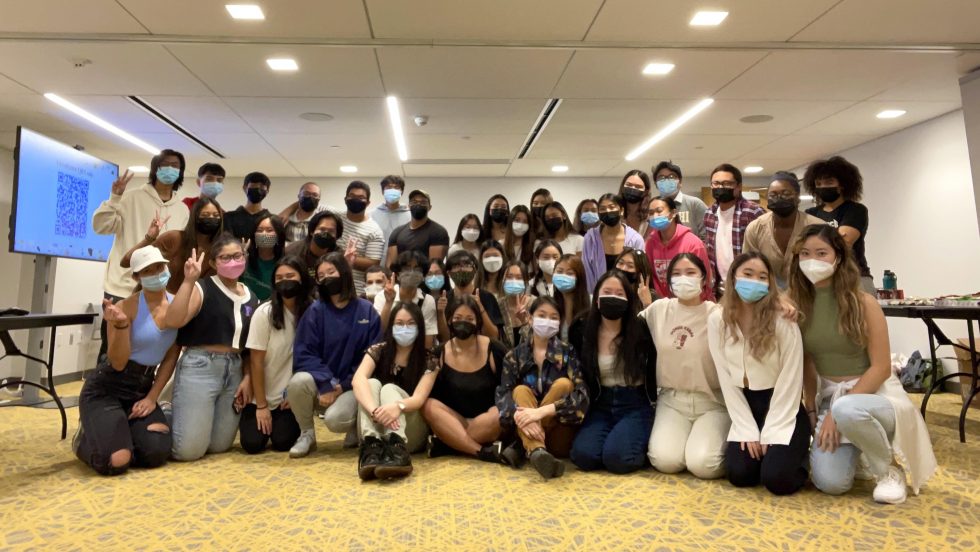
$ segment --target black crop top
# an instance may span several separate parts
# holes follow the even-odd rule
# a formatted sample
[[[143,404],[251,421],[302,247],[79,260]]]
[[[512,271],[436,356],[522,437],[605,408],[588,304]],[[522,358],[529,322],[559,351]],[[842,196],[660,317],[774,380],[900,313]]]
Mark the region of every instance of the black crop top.
[[[258,300],[245,285],[246,296],[238,296],[226,288],[220,281],[218,275],[200,280],[195,284],[201,293],[202,301],[198,314],[185,326],[178,331],[177,344],[186,347],[197,347],[213,345],[222,345],[244,350],[251,318],[258,304]]]

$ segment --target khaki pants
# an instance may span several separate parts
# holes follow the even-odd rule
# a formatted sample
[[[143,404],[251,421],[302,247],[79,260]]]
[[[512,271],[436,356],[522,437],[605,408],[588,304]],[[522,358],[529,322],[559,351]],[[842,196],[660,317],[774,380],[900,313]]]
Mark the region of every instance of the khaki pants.
[[[528,453],[543,447],[557,457],[568,457],[577,428],[559,423],[555,415],[541,422],[546,438],[544,442],[533,439],[518,428],[518,433]],[[539,403],[532,389],[525,385],[521,385],[514,388],[512,395],[517,406],[528,408],[535,408],[556,402],[570,393],[575,387],[569,378],[558,378]]]
[[[429,429],[420,411],[404,412],[399,416],[399,429],[393,431],[374,422],[370,413],[363,406],[359,406],[358,421],[361,440],[369,436],[380,438],[392,433],[399,435],[406,443],[406,447],[410,453],[418,452],[425,447]],[[368,379],[372,395],[379,406],[383,406],[395,403],[409,397],[408,393],[395,384],[382,384],[378,379]]]

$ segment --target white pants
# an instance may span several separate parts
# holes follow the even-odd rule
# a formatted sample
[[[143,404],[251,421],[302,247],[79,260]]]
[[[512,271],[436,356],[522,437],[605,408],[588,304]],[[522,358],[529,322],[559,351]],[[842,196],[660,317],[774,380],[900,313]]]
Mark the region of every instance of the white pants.
[[[731,421],[725,405],[709,395],[700,392],[669,389],[663,389],[658,398],[653,427],[649,443],[648,456],[654,468],[665,473],[678,473],[686,469],[698,478],[709,479],[721,477],[724,473],[725,450]]]

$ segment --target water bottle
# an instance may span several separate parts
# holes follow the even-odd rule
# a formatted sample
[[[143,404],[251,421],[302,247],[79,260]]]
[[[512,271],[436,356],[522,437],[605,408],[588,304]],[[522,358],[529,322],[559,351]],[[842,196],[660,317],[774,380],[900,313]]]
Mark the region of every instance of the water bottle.
[[[883,282],[883,289],[890,290],[897,290],[897,277],[895,273],[890,270],[885,270],[882,282]]]

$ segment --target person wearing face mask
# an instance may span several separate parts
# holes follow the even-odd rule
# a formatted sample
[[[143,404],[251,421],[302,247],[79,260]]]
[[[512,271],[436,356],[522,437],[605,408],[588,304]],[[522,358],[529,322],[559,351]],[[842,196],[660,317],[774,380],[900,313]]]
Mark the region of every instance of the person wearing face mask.
[[[711,188],[715,203],[705,212],[704,223],[706,236],[705,243],[712,273],[718,276],[716,284],[723,284],[734,258],[742,253],[745,230],[752,221],[764,214],[763,209],[756,204],[741,197],[742,181],[742,173],[735,167],[726,163],[718,166],[711,172]]]
[[[267,195],[271,184],[269,177],[260,172],[251,172],[245,176],[243,183],[243,190],[246,196],[246,203],[233,211],[225,213],[224,229],[239,239],[250,239],[253,234],[258,220],[269,215],[269,211],[261,205]]]
[[[599,198],[598,205],[601,224],[587,233],[584,239],[582,255],[583,264],[586,268],[588,289],[594,289],[599,276],[603,274],[608,270],[614,268],[616,259],[626,247],[643,250],[643,237],[633,229],[623,223],[622,214],[626,208],[626,201],[620,196],[607,193]]]
[[[421,190],[413,190],[409,195],[409,204],[412,220],[407,224],[395,229],[389,237],[387,259],[389,266],[397,255],[408,250],[414,250],[418,251],[430,259],[440,259],[445,257],[449,244],[449,235],[445,228],[428,217],[432,204],[429,194]]]
[[[543,223],[545,206],[554,201],[551,192],[544,188],[539,188],[533,192],[530,203],[531,219],[530,223],[535,235],[540,235],[544,233]]]
[[[214,200],[223,192],[223,182],[226,175],[226,171],[220,164],[214,163],[205,163],[198,169],[197,178],[197,182],[200,192],[199,196],[194,196],[186,197],[182,200],[189,210],[193,208],[198,199],[206,197]]]
[[[146,238],[146,232],[154,220],[166,221],[159,227],[160,231],[184,228],[188,223],[189,211],[178,198],[176,192],[182,185],[186,160],[181,153],[171,149],[165,149],[151,159],[148,182],[142,186],[127,188],[134,175],[127,170],[112,183],[110,198],[102,202],[93,214],[92,227],[95,233],[101,235],[114,235],[113,242],[107,261],[103,283],[104,298],[115,303],[132,294],[138,282],[121,262],[125,254]],[[106,353],[107,341],[107,327],[104,319],[100,328],[101,344],[98,358],[103,359]]]
[[[531,266],[533,262],[533,245],[536,240],[536,234],[533,230],[532,215],[529,209],[523,205],[517,205],[512,209],[504,242],[505,258],[522,261],[526,266]]]
[[[498,338],[508,349],[512,349],[526,337],[524,330],[526,329],[530,319],[527,308],[533,298],[529,292],[528,277],[524,264],[517,261],[509,261],[500,271],[502,279],[502,296],[498,297],[498,303],[503,322],[503,329]]]
[[[723,476],[727,435],[731,424],[718,379],[718,374],[708,348],[708,317],[717,304],[702,299],[705,289],[710,287],[706,265],[700,257],[690,253],[680,253],[670,261],[667,271],[671,297],[657,300],[638,315],[645,321],[658,353],[656,378],[660,389],[648,451],[648,457],[653,467],[662,473],[677,473],[686,470],[700,479],[714,479]]]
[[[699,258],[706,267],[711,266],[704,244],[689,227],[680,224],[678,212],[679,207],[674,199],[658,197],[650,201],[649,216],[651,232],[645,243],[645,251],[653,270],[652,284],[657,296],[662,298],[673,297],[668,281],[668,267],[676,256],[683,253],[693,254]],[[701,299],[707,301],[714,299],[713,275],[709,268],[705,280],[706,284]]]
[[[639,300],[634,289],[619,270],[611,270],[598,278],[594,291],[591,311],[581,323],[573,325],[569,332],[570,342],[578,353],[583,375],[588,387],[589,409],[570,453],[571,461],[582,471],[606,470],[613,473],[624,474],[639,470],[645,465],[647,445],[653,421],[653,404],[656,398],[656,372],[657,352],[641,319],[637,318]]]
[[[442,291],[450,291],[452,287],[450,280],[446,274],[445,265],[441,259],[426,260],[423,284],[422,291],[434,298],[444,297]]]
[[[643,250],[635,250],[631,248],[624,248],[623,252],[618,256],[615,262],[615,268],[623,272],[630,284],[634,286],[640,299],[641,309],[650,305],[653,301],[653,297],[650,286],[652,271],[649,261]]]
[[[320,206],[321,192],[320,188],[315,182],[306,182],[300,187],[297,197],[297,201],[286,207],[279,215],[280,219],[285,221],[286,234],[288,243],[292,243],[306,240],[308,233],[308,221],[314,215],[324,210],[337,212],[328,206]]]
[[[308,223],[308,230],[306,239],[301,242],[295,242],[288,245],[286,249],[286,254],[301,257],[308,268],[311,279],[316,277],[316,266],[319,259],[324,255],[338,250],[337,239],[344,233],[344,224],[339,215],[329,211],[323,211],[311,217]]]
[[[875,297],[861,291],[860,270],[853,261],[853,250],[838,229],[822,224],[806,227],[793,248],[795,252],[790,277],[789,294],[803,312],[804,384],[804,403],[815,431],[810,458],[813,482],[818,489],[832,495],[844,494],[852,488],[856,471],[863,455],[866,471],[876,482],[872,498],[878,503],[898,504],[906,500],[908,484],[915,495],[934,473],[937,465],[925,422],[891,369],[889,338],[886,320]]]
[[[537,269],[532,278],[529,284],[529,290],[535,297],[548,296],[550,297],[554,295],[554,290],[552,282],[552,278],[558,259],[562,256],[563,252],[561,248],[555,240],[547,239],[548,240],[538,242],[535,248],[535,265]]]
[[[770,211],[751,222],[746,229],[743,244],[743,252],[757,252],[767,256],[773,267],[777,284],[782,291],[787,288],[789,271],[793,255],[792,247],[804,227],[814,224],[823,224],[823,220],[799,211],[800,195],[800,184],[795,174],[779,170],[773,176],[767,192],[767,206]]]
[[[568,341],[571,326],[583,319],[588,314],[590,307],[590,296],[586,283],[585,268],[579,256],[571,254],[563,254],[556,265],[552,280],[555,291],[555,298],[563,315],[563,319],[559,335],[562,340]]]
[[[413,303],[399,303],[391,312],[383,340],[368,349],[352,380],[352,387],[359,406],[358,412],[360,439],[358,474],[362,480],[377,479],[381,480],[409,475],[413,471],[410,454],[425,449],[429,428],[422,416],[421,410],[434,386],[440,366],[437,359],[422,342],[420,331],[424,323],[421,310]]]
[[[436,302],[432,295],[423,292],[423,269],[429,261],[418,251],[407,251],[398,255],[394,263],[391,276],[387,278],[381,292],[374,297],[373,305],[379,313],[383,331],[387,330],[387,321],[391,320],[391,312],[401,303],[415,304],[422,312],[424,324],[421,328],[422,339],[427,349],[431,349],[439,329],[436,312]],[[429,280],[434,285],[439,282]]]
[[[387,282],[392,273],[386,268],[378,265],[374,265],[365,271],[365,285],[363,297],[373,303],[376,296],[382,293]]]
[[[458,294],[450,301],[445,313],[451,329],[451,336],[436,352],[440,367],[431,395],[422,408],[422,414],[432,431],[429,441],[428,454],[433,457],[459,453],[493,463],[504,463],[502,444],[498,441],[501,431],[499,415],[495,402],[495,390],[500,381],[500,372],[506,351],[500,343],[481,334],[483,318],[479,313],[483,309],[472,295]],[[465,251],[456,254],[468,255]]]
[[[365,269],[380,263],[385,245],[385,239],[382,231],[376,222],[366,215],[366,209],[370,202],[370,188],[366,183],[359,181],[353,181],[348,185],[345,198],[346,211],[339,213],[344,229],[337,242],[338,248],[343,251],[351,247],[355,256],[351,262],[355,284],[358,294],[363,294],[365,283]]]
[[[473,296],[479,308],[478,314],[481,319],[481,329],[484,335],[492,339],[499,339],[503,329],[503,320],[498,303],[494,295],[480,287],[481,283],[478,279],[477,263],[475,257],[467,251],[459,251],[447,257],[446,266],[446,271],[456,288],[441,294],[437,304],[439,331],[440,339],[444,342],[451,337],[451,323],[445,314],[445,310],[449,303],[456,297],[467,295]]]
[[[557,336],[562,322],[559,306],[552,297],[538,297],[527,310],[531,316],[532,338],[519,344],[507,354],[504,360],[500,383],[496,390],[496,402],[502,429],[516,429],[519,439],[510,463],[518,467],[527,458],[538,473],[546,480],[564,475],[565,465],[557,458],[568,457],[577,427],[581,424],[589,405],[588,393],[575,351]]]
[[[412,218],[409,206],[401,203],[405,189],[405,182],[403,178],[397,175],[387,175],[380,182],[380,187],[385,201],[371,212],[371,217],[381,228],[386,243],[381,262],[382,266],[388,266],[387,258],[388,248],[391,243],[390,237],[394,230],[411,222]]]
[[[503,274],[501,270],[504,265],[504,248],[502,244],[495,240],[485,240],[480,247],[479,257],[482,261],[479,270],[483,288],[499,299],[503,296],[502,279]]]
[[[249,241],[247,266],[242,280],[262,303],[267,301],[273,293],[273,274],[279,261],[285,253],[285,229],[280,219],[276,216],[270,214],[258,220],[255,233]]]
[[[482,226],[484,239],[488,240],[492,240],[503,243],[506,238],[507,229],[507,225],[510,213],[510,209],[509,202],[506,197],[501,194],[495,194],[489,198],[486,204],[482,221]]]
[[[803,387],[803,351],[801,334],[798,326],[782,317],[771,265],[766,257],[757,253],[743,253],[733,260],[729,274],[732,286],[720,301],[721,308],[710,313],[708,319],[708,347],[716,368],[720,387],[732,424],[727,436],[726,467],[730,483],[737,487],[752,487],[761,484],[775,495],[789,495],[801,489],[807,479],[805,464],[810,438],[810,422],[801,403]]]
[[[704,217],[707,207],[700,197],[684,194],[682,190],[682,172],[679,166],[669,161],[661,161],[652,169],[652,175],[658,192],[661,197],[673,199],[677,206],[676,213],[680,223],[688,228],[702,241],[706,240],[706,234],[704,224]]]
[[[645,199],[649,196],[651,185],[649,174],[641,170],[634,169],[629,171],[623,178],[617,194],[625,199],[626,207],[623,216],[623,222],[636,231],[642,236],[646,235],[648,221],[644,208]]]
[[[853,259],[857,264],[861,274],[862,290],[876,297],[876,289],[866,256],[865,239],[869,224],[868,208],[861,203],[863,188],[863,178],[857,166],[837,155],[828,159],[815,161],[808,166],[804,176],[804,184],[808,192],[815,200],[817,205],[806,210],[807,214],[817,217],[837,229],[853,252]]]
[[[270,441],[273,451],[287,452],[299,436],[300,429],[286,398],[286,388],[292,375],[293,361],[293,345],[295,338],[297,320],[301,319],[312,300],[313,283],[301,258],[287,256],[278,260],[273,273],[268,277],[273,290],[270,300],[260,305],[252,316],[246,346],[249,352],[248,361],[253,400],[243,408],[239,425],[240,441],[243,451],[254,455],[265,450]]]
[[[196,460],[208,453],[226,452],[232,446],[238,429],[240,412],[251,400],[250,374],[241,354],[247,341],[251,318],[259,301],[239,279],[245,271],[247,255],[240,240],[226,233],[218,237],[212,245],[210,263],[216,272],[214,276],[201,279],[204,254],[193,249],[184,267],[184,279],[166,315],[167,327],[178,328],[177,344],[186,348],[178,363],[173,391],[172,458],[182,461]]]
[[[191,210],[190,216],[182,230],[171,230],[161,233],[161,229],[166,226],[166,221],[157,216],[152,220],[143,240],[123,256],[120,264],[125,268],[129,268],[132,254],[138,249],[151,245],[156,246],[169,261],[168,266],[171,276],[168,281],[167,291],[175,295],[183,281],[185,263],[195,248],[205,254],[202,277],[210,277],[214,272],[210,264],[210,250],[213,243],[223,230],[223,212],[219,204],[211,198],[205,197],[199,199]]]
[[[322,411],[327,429],[334,433],[346,434],[344,446],[356,446],[358,441],[357,426],[358,405],[352,389],[352,378],[363,360],[365,351],[382,338],[381,320],[371,303],[356,296],[350,265],[341,253],[334,252],[321,257],[315,268],[319,300],[310,306],[298,323],[294,348],[293,374],[287,386],[287,399],[301,430],[300,434],[289,452],[291,458],[305,457],[317,447],[313,416]]]
[[[150,246],[134,251],[131,268],[133,274],[141,283],[141,291],[115,304],[106,299],[104,305],[109,327],[108,355],[100,363],[94,373],[86,377],[79,399],[80,426],[72,441],[72,450],[79,459],[104,476],[124,473],[129,466],[156,467],[165,463],[170,454],[171,442],[170,428],[157,400],[164,386],[171,378],[181,348],[174,343],[178,332],[165,326],[166,313],[174,297],[165,291],[169,273],[166,260],[155,247]]]
[[[576,208],[573,226],[575,232],[584,237],[587,232],[599,225],[598,204],[595,199],[587,198],[581,201]]]
[[[551,239],[558,243],[564,253],[581,255],[584,240],[583,236],[576,233],[562,204],[558,202],[551,202],[545,206],[543,226],[544,232],[539,238],[544,239]],[[535,242],[535,248],[541,240]]]
[[[479,219],[476,214],[471,213],[463,216],[459,223],[456,236],[448,251],[447,256],[460,250],[464,250],[469,252],[475,256],[479,256],[480,244],[484,239],[483,230]]]

